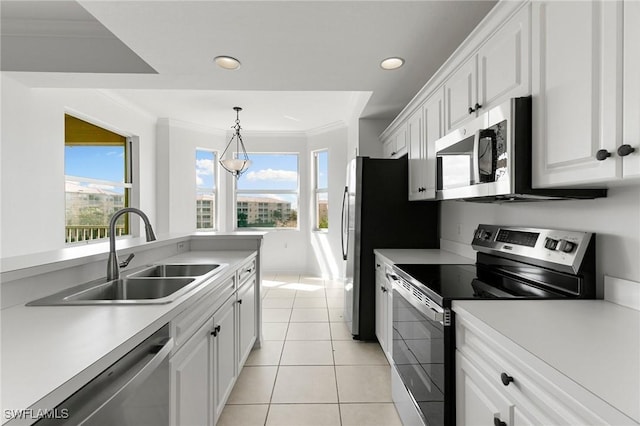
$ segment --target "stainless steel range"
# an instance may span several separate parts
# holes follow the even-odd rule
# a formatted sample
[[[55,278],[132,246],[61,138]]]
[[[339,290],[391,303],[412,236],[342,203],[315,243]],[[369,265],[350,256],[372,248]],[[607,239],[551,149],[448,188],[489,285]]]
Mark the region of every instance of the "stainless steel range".
[[[507,226],[479,225],[474,234],[472,245],[477,252],[476,264],[469,265],[398,264],[393,266],[394,274],[389,276],[393,281],[393,384],[394,400],[404,424],[455,425],[455,317],[451,309],[451,301],[463,299],[530,299],[595,298],[595,237],[593,233]]]

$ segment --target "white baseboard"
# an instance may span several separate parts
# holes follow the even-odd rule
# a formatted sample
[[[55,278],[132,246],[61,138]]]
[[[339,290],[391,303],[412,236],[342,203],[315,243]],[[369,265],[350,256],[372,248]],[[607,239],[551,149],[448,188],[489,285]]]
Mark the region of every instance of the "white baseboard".
[[[640,311],[640,282],[638,282],[612,277],[605,275],[604,278],[604,299],[610,302],[614,303]]]

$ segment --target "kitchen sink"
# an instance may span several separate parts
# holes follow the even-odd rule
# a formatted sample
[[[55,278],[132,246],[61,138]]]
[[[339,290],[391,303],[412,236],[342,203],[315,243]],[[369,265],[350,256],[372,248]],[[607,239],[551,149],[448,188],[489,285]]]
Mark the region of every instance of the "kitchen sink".
[[[159,265],[155,265],[138,272],[130,275],[130,277],[196,277],[208,274],[210,272],[222,266],[218,264],[161,264]]]
[[[151,266],[118,279],[108,281],[103,278],[73,287],[43,298],[29,302],[26,306],[56,306],[79,305],[138,305],[161,304],[169,303],[191,290],[208,281],[208,276],[223,270],[226,265],[214,264],[159,264]]]

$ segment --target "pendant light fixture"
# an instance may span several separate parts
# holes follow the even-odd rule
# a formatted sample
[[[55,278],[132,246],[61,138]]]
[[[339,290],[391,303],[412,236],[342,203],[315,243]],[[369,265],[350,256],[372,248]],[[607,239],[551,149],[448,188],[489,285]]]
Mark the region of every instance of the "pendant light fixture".
[[[220,165],[237,179],[248,169],[251,164],[251,162],[248,157],[240,132],[241,129],[239,117],[239,113],[243,109],[240,107],[233,107],[237,115],[235,123],[231,128],[234,129],[234,133],[221,156]],[[235,157],[231,152],[232,158],[224,159],[227,152],[235,139],[236,146]]]

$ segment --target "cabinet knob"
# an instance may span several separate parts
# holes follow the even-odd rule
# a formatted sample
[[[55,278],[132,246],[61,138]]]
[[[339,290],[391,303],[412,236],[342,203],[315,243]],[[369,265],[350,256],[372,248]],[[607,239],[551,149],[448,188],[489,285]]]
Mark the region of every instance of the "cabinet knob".
[[[385,293],[383,292],[387,292],[387,289],[383,286],[380,287],[382,292]]]
[[[475,111],[479,110],[481,108],[483,108],[481,107],[483,106],[478,103],[476,103],[475,106]]]
[[[398,153],[394,151],[394,152],[391,153],[391,156],[394,156]]]
[[[626,156],[634,152],[635,150],[636,149],[628,144],[622,144],[624,145],[619,146],[617,150],[618,155],[622,157]]]
[[[236,302],[239,304],[242,304],[242,299],[240,299]]]
[[[514,377],[510,376],[503,372],[500,377],[501,377],[501,380],[504,386],[508,386],[510,383],[514,381]]]
[[[605,160],[609,157],[611,157],[611,153],[604,149],[600,149],[602,150],[597,151],[596,155],[596,159],[599,161],[601,161]]]
[[[468,108],[468,113],[471,114],[475,112],[475,110],[471,107]]]
[[[219,325],[215,326],[213,331],[211,333],[214,337],[218,337],[217,336],[221,329],[221,327],[222,326]]]
[[[507,426],[507,423],[503,421],[501,421],[498,417],[494,417],[494,426]]]

